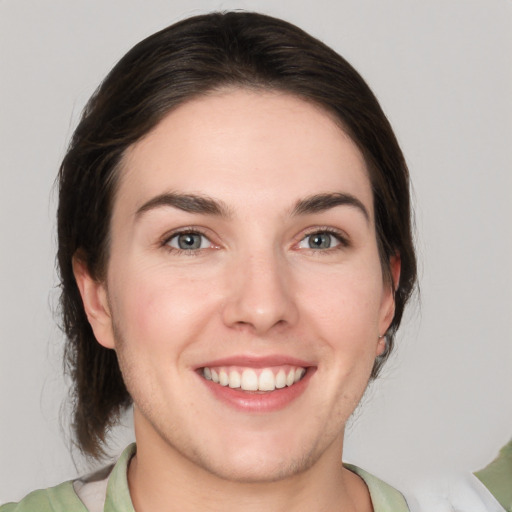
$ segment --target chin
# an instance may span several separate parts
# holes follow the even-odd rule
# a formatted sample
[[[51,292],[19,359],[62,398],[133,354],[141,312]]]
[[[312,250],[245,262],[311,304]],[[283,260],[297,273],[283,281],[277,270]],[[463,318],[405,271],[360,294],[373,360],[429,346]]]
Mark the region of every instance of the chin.
[[[315,459],[312,457],[298,456],[291,459],[289,454],[277,457],[273,454],[267,456],[260,454],[243,454],[235,458],[225,458],[221,464],[203,464],[203,468],[212,474],[227,481],[252,484],[259,483],[267,483],[284,480],[307,470],[314,464]]]
[[[209,472],[225,480],[242,483],[262,483],[283,480],[306,471],[315,464],[323,452],[320,440],[303,435],[299,435],[288,430],[277,432],[257,432],[245,433],[238,435],[236,431],[231,433],[228,439],[224,438],[220,439],[211,446],[202,446],[203,450],[195,451],[196,458],[195,463],[201,466]]]

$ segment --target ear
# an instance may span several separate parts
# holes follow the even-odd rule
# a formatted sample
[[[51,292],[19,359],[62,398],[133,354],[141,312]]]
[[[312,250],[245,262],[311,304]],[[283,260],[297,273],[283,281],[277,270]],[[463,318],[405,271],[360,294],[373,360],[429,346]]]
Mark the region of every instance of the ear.
[[[394,317],[395,311],[395,293],[398,288],[399,284],[401,268],[401,260],[398,254],[391,257],[389,266],[390,268],[392,282],[385,282],[380,310],[379,327],[378,334],[379,338],[377,346],[377,356],[382,355],[386,348],[386,341],[385,334],[389,327]]]
[[[80,292],[86,314],[93,331],[96,339],[103,347],[111,349],[115,348],[112,319],[105,285],[92,277],[86,264],[79,256],[75,255],[72,262],[75,279]]]

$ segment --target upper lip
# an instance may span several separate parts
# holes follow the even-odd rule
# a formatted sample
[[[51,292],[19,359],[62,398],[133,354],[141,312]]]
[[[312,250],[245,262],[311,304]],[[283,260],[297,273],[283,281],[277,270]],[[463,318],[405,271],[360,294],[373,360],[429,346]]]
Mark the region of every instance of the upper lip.
[[[234,366],[238,366],[252,368],[261,368],[285,365],[307,368],[315,365],[312,362],[282,354],[276,354],[274,355],[263,356],[245,355],[234,355],[204,362],[196,366],[196,369],[207,367]]]

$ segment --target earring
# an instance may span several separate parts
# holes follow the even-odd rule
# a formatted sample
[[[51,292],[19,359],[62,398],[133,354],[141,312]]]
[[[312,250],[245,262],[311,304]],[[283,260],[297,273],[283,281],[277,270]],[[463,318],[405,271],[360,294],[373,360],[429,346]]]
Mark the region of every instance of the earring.
[[[378,336],[378,337],[379,340],[383,339],[384,341],[384,349],[382,353],[377,357],[381,359],[387,355],[389,348],[387,337],[387,334],[385,333],[383,334]]]

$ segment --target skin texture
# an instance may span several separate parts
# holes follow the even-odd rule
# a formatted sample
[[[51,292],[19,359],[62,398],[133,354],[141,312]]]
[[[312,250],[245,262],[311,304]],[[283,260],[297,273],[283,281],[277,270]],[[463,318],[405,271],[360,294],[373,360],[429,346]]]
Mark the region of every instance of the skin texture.
[[[94,282],[81,262],[75,260],[75,274],[95,336],[102,345],[116,350],[127,387],[134,400],[134,416],[138,451],[128,470],[131,491],[136,510],[154,510],[172,502],[181,510],[239,510],[241,506],[248,510],[336,510],[371,510],[365,483],[340,465],[345,424],[366,388],[374,359],[385,348],[378,336],[386,331],[394,312],[393,292],[383,278],[376,242],[371,188],[363,157],[353,142],[323,110],[289,94],[226,89],[181,105],[125,154],[112,218],[110,254],[106,282]],[[308,363],[310,374],[303,392],[284,406],[269,412],[247,411],[220,401],[208,388],[196,369],[216,359],[236,356],[253,358],[277,356],[298,358]],[[194,213],[151,200],[168,193],[204,196],[222,205],[222,215],[206,212]],[[317,194],[343,193],[357,199],[367,212],[352,204],[334,206],[316,212],[296,213],[297,202]],[[200,250],[178,250],[176,231],[199,232]],[[310,248],[313,233],[326,233],[330,248]],[[392,260],[392,274],[398,282],[399,261]]]

